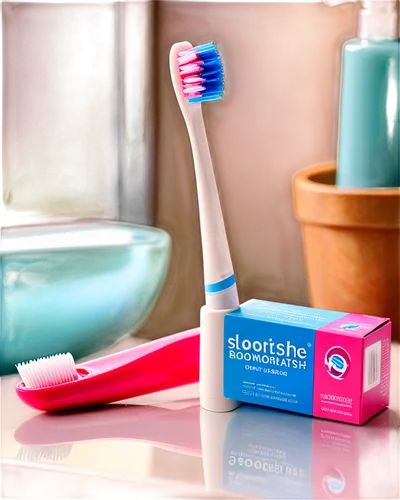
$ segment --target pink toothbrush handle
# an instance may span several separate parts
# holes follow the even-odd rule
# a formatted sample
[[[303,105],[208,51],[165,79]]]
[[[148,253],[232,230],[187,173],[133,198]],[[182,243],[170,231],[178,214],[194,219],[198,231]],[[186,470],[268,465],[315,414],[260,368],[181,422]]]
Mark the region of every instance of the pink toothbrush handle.
[[[191,330],[172,335],[137,347],[78,365],[77,368],[81,375],[79,379],[75,381],[39,389],[28,389],[21,383],[17,385],[16,391],[21,400],[27,405],[39,410],[54,412],[101,405],[194,383],[199,382],[199,356],[200,328]]]

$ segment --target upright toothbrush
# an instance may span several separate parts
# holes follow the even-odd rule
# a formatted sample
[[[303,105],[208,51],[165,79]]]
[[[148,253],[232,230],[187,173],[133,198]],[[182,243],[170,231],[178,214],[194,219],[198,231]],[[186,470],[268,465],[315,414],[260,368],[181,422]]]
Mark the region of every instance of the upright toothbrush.
[[[240,308],[235,278],[210,154],[203,119],[201,103],[221,99],[224,89],[224,79],[221,59],[215,44],[209,43],[195,47],[188,42],[181,42],[173,45],[170,52],[170,68],[173,87],[186,124],[192,148],[197,187],[203,254],[205,290],[205,306],[201,308],[200,322],[200,404],[204,409],[216,412],[228,412],[239,406],[238,402],[223,397],[223,352],[224,318],[227,313]]]

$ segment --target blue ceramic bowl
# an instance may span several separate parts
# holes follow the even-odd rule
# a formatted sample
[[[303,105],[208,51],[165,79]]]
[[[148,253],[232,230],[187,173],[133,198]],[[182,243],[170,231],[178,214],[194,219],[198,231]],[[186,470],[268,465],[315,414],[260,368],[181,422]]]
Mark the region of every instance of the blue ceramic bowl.
[[[114,343],[126,335],[134,333],[150,314],[164,283],[170,257],[170,239],[167,233],[159,229],[114,222],[79,222],[72,224],[66,224],[3,229],[0,253],[0,276],[2,285],[0,299],[0,375],[14,372],[16,363],[43,356],[70,351],[76,359],[90,355]]]

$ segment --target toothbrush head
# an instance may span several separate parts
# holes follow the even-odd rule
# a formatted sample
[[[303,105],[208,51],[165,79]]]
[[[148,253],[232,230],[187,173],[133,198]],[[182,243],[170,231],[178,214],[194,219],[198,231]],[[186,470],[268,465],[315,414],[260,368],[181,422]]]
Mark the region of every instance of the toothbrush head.
[[[224,90],[224,74],[220,55],[214,43],[207,43],[178,52],[178,64],[183,93],[190,103],[196,103],[217,100],[221,98]]]
[[[20,363],[16,366],[24,384],[27,389],[38,389],[62,384],[76,380],[80,377],[76,367],[73,356],[69,353],[64,354],[59,354],[30,361],[26,363]]]

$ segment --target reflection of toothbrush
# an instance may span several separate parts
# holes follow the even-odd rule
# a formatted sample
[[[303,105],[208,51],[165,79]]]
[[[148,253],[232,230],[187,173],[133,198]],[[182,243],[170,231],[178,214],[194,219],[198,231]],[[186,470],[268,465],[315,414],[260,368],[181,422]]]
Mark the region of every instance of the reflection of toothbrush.
[[[174,452],[194,456],[201,456],[200,425],[199,417],[200,411],[198,403],[178,410],[154,406],[112,405],[93,411],[85,412],[66,413],[61,415],[40,414],[24,422],[15,432],[14,439],[24,447],[21,456],[35,456],[35,449],[46,457],[51,454],[44,452],[48,449],[62,450],[65,444],[66,449],[70,449],[72,444],[96,440],[117,439],[140,441]],[[61,458],[66,454],[59,453]]]
[[[16,366],[23,380],[17,385],[16,390],[19,397],[25,404],[41,411],[62,411],[105,404],[198,382],[199,378],[199,329],[197,328],[161,339],[75,366],[71,355],[66,353]]]
[[[224,471],[226,470],[225,457],[227,452],[226,441],[226,435],[229,422],[239,414],[244,407],[242,407],[237,412],[227,413],[213,413],[202,409],[200,413],[200,429],[202,449],[203,469],[206,492],[213,494],[213,498],[224,489]],[[243,435],[237,434],[238,443],[243,440]]]
[[[201,310],[200,369],[200,403],[203,408],[218,412],[229,411],[237,407],[239,403],[223,398],[223,340],[224,318],[227,312],[237,309],[239,304],[235,278],[220,204],[202,115],[201,102],[220,99],[223,92],[223,72],[220,56],[214,44],[210,43],[196,47],[187,42],[173,44],[170,54],[170,66],[172,81],[176,96],[186,123],[193,153],[197,187],[203,251],[206,304]]]

